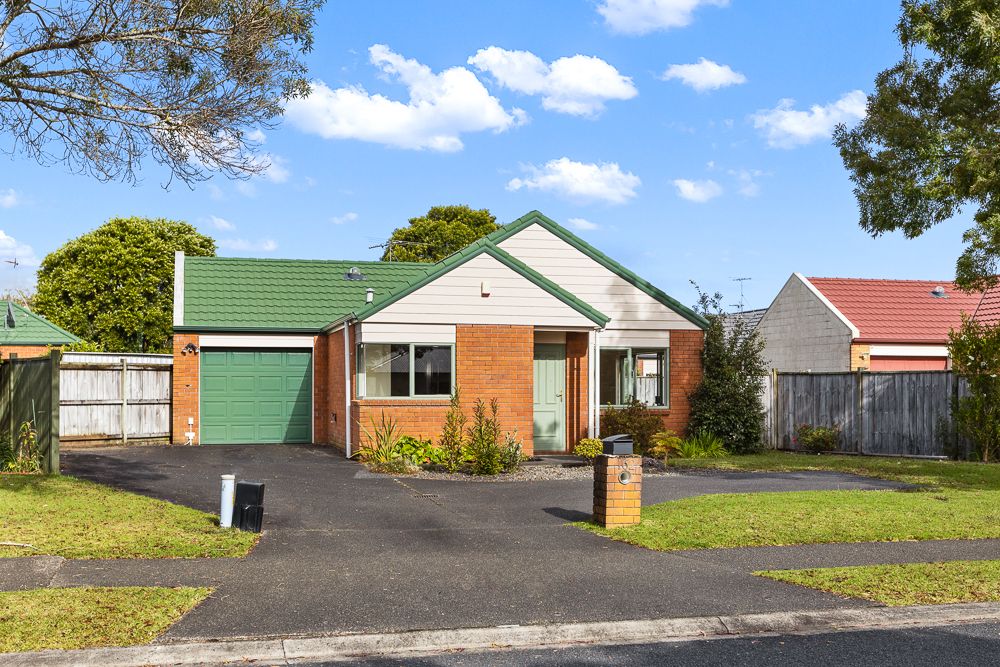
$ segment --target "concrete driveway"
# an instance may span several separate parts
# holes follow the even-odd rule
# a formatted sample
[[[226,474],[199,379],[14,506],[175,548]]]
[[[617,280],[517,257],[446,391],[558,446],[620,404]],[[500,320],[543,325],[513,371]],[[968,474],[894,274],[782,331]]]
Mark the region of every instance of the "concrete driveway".
[[[751,570],[774,561],[845,563],[914,559],[906,550],[870,553],[872,545],[828,545],[824,547],[719,550],[660,553],[616,542],[564,524],[590,517],[592,484],[585,481],[490,483],[355,477],[363,468],[322,447],[262,446],[130,448],[63,452],[63,473],[217,514],[221,474],[233,473],[240,480],[266,482],[264,536],[248,558],[171,561],[65,561],[53,585],[215,585],[217,591],[158,641],[358,632],[733,614],[870,605],[751,576]],[[836,472],[660,476],[644,479],[644,505],[706,493],[784,491],[839,488],[884,489],[900,485]]]

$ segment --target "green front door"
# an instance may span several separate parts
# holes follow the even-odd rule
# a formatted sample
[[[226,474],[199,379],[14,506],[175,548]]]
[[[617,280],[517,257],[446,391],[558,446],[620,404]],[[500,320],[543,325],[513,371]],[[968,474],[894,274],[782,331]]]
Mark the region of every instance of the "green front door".
[[[201,443],[206,444],[311,443],[312,401],[312,381],[311,352],[306,350],[258,350],[246,349],[224,350],[202,349],[201,354],[201,382],[200,387]]]
[[[534,450],[547,452],[566,451],[565,425],[566,349],[565,344],[538,344],[534,346]]]

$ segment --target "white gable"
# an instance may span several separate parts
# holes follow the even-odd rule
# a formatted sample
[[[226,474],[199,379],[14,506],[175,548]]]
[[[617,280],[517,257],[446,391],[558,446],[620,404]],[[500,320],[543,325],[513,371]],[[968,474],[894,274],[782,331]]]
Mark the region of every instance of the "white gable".
[[[371,323],[495,324],[564,328],[592,328],[597,326],[595,322],[488,254],[482,253],[365,319],[364,327]],[[482,282],[489,282],[489,296],[482,296]]]
[[[651,332],[673,330],[700,330],[698,326],[641,290],[538,224],[532,224],[497,245],[504,250],[610,318],[607,334],[602,334],[602,342],[609,341],[617,335],[628,337],[625,331],[647,330]]]

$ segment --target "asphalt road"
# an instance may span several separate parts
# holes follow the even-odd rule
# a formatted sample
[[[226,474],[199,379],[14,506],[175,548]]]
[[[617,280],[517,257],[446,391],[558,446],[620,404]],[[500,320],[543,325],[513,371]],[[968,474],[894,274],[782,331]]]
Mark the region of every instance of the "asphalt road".
[[[412,657],[397,654],[381,656],[359,656],[350,661],[359,667],[458,667],[491,667],[495,665],[514,667],[586,667],[627,665],[631,667],[696,667],[721,666],[762,667],[783,666],[838,667],[858,665],[877,665],[887,667],[911,667],[927,665],[955,667],[982,667],[1000,664],[1000,622],[952,624],[945,626],[806,634],[738,636],[664,643],[639,643],[612,645],[584,645],[552,646],[513,650],[499,648],[481,651],[462,651]],[[288,661],[280,663],[300,667],[332,667],[345,662]],[[196,667],[216,667],[217,663],[202,663]]]
[[[950,544],[950,554],[921,552],[927,546],[828,545],[823,549],[715,550],[696,552],[656,552],[620,543],[565,524],[589,517],[593,484],[583,481],[493,483],[357,478],[360,467],[321,447],[244,446],[240,447],[165,447],[65,452],[64,473],[214,513],[218,511],[220,474],[232,473],[242,480],[266,482],[264,536],[248,558],[200,561],[95,563],[67,560],[56,575],[55,585],[215,585],[218,591],[159,638],[162,642],[465,627],[683,617],[867,606],[874,604],[755,577],[750,572],[771,562],[814,565],[940,560],[997,551],[997,544],[985,541]],[[805,472],[646,477],[643,487],[644,504],[709,493],[852,488],[894,488],[895,484],[839,473]]]

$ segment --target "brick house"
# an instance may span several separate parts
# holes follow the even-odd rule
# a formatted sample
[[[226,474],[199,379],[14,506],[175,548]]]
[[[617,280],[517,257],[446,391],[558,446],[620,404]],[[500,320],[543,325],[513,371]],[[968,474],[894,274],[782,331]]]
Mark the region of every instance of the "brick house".
[[[757,324],[757,328],[766,342],[764,354],[773,368],[787,372],[810,371],[819,372],[919,370],[945,370],[950,367],[947,346],[950,329],[960,327],[962,313],[974,314],[983,294],[965,294],[949,281],[845,279],[839,278],[807,278],[796,272],[790,278]]]
[[[7,359],[12,353],[21,358],[27,358],[48,355],[50,347],[57,347],[81,341],[76,336],[50,322],[26,308],[12,301],[0,301],[0,305],[3,309],[4,327],[0,334],[0,358]]]
[[[367,439],[361,428],[384,413],[398,418],[407,435],[438,440],[454,386],[460,386],[466,415],[477,398],[499,398],[504,429],[516,427],[526,453],[570,451],[580,439],[599,431],[600,405],[619,405],[636,395],[661,417],[666,428],[684,432],[689,410],[686,395],[701,378],[700,354],[705,320],[538,212],[533,212],[437,263],[314,261],[175,257],[173,441],[212,444],[271,442],[312,442],[332,445],[351,455]]]

